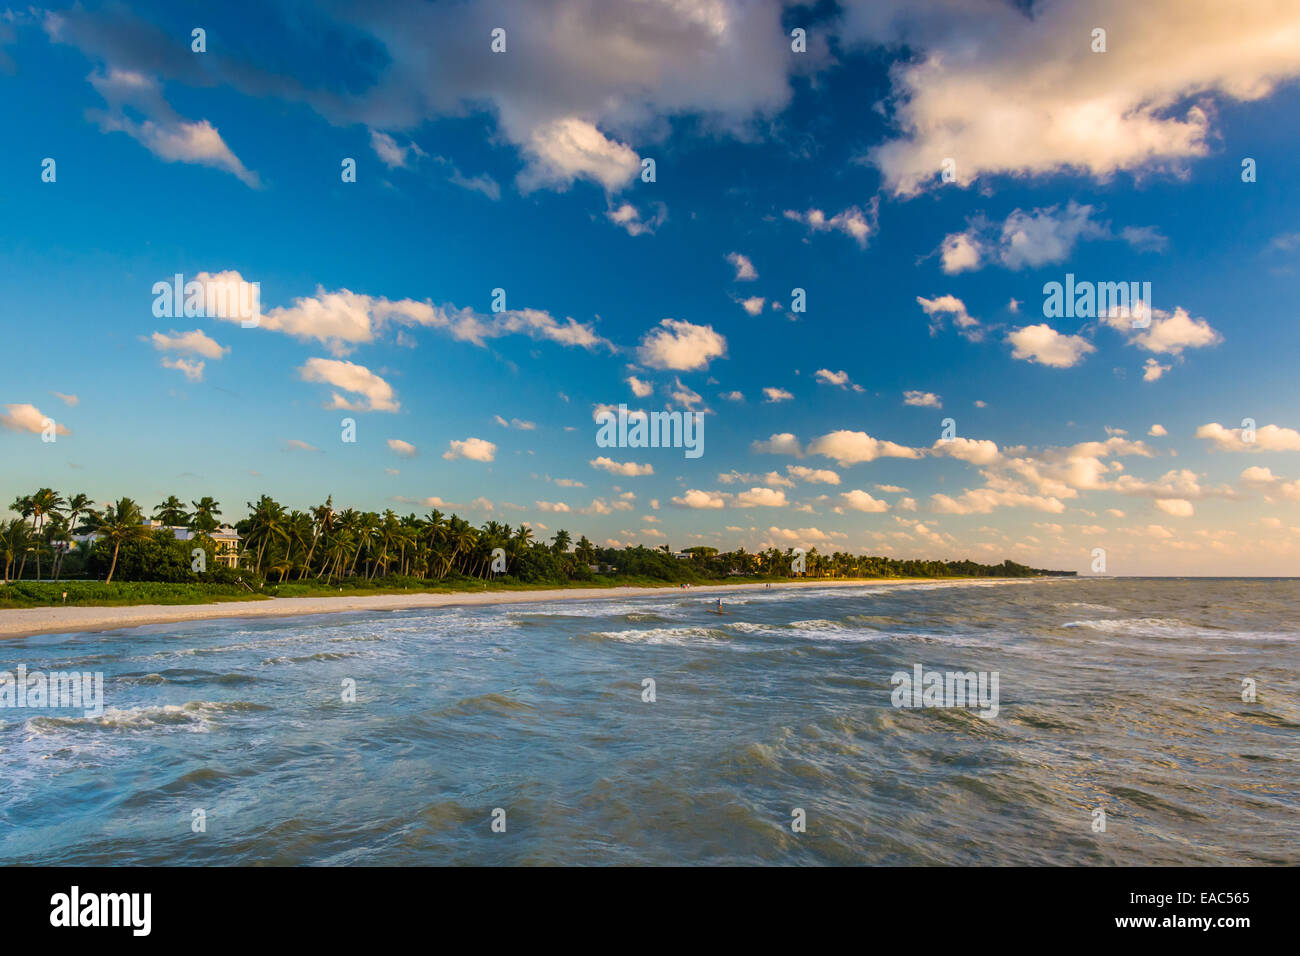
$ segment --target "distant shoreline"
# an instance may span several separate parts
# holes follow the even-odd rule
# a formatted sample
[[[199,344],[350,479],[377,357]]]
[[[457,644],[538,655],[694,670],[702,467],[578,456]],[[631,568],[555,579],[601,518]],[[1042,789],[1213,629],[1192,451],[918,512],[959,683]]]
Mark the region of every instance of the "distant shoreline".
[[[84,633],[159,624],[239,618],[290,617],[334,613],[528,603],[570,600],[584,600],[663,593],[710,593],[769,588],[767,582],[693,586],[685,590],[678,585],[459,592],[269,598],[262,601],[234,601],[203,604],[103,606],[65,606],[0,609],[0,639],[55,633]],[[818,579],[770,583],[770,590],[810,587],[855,587],[945,583],[953,585],[1040,580],[1026,577],[984,577],[976,578],[902,578]]]

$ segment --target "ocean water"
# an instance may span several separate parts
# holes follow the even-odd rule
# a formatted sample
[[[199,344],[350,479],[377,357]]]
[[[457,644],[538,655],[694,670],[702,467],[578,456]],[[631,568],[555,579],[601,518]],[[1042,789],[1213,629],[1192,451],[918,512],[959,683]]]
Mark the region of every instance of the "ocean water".
[[[593,601],[207,622],[0,641],[0,669],[103,671],[106,711],[98,718],[71,711],[0,709],[0,857],[2,864],[952,864],[1300,864],[1300,581],[1112,579],[729,591],[720,617],[704,593],[615,594]],[[999,673],[999,710],[991,720],[966,707],[896,708],[891,675],[927,670]],[[505,810],[505,833],[491,829],[495,808]],[[655,702],[642,701],[644,679],[655,681]],[[1244,679],[1255,681],[1255,702],[1242,701]],[[196,808],[205,812],[206,832],[192,830]],[[356,683],[356,702],[342,700],[346,680]],[[796,809],[804,811],[805,832],[791,829]]]

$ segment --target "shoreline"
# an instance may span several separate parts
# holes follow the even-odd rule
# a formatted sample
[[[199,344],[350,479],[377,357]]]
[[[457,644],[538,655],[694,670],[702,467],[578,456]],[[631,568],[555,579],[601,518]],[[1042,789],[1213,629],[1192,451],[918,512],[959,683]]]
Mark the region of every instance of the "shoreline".
[[[239,618],[292,617],[334,613],[530,603],[569,600],[594,600],[619,596],[637,596],[667,593],[709,593],[758,589],[769,590],[762,581],[742,584],[702,585],[683,590],[680,586],[620,586],[596,588],[541,589],[530,591],[500,591],[396,594],[334,597],[280,597],[257,601],[233,601],[204,604],[46,607],[0,609],[0,640],[47,634],[66,634],[96,632],[160,624]],[[932,583],[969,584],[1037,579],[1033,578],[991,577],[987,578],[943,578],[819,579],[771,583],[770,590],[810,587],[852,587]]]

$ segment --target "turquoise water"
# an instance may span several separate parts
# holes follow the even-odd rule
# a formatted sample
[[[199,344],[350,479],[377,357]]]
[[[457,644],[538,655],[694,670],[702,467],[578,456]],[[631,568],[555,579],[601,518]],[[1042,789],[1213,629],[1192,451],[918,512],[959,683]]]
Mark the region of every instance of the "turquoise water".
[[[0,669],[103,671],[106,711],[98,718],[71,711],[0,710],[0,863],[119,864],[634,864],[1300,864],[1300,584],[1294,581],[1117,579],[736,591],[724,595],[725,616],[708,613],[715,597],[681,592],[586,601],[165,625],[97,634],[34,637],[0,643]],[[999,672],[999,712],[989,720],[966,708],[895,709],[891,674],[930,669]],[[1241,700],[1243,678],[1256,681],[1256,702]],[[806,832],[791,832],[794,808],[806,812]],[[492,832],[493,808],[505,810],[505,833]],[[656,702],[642,702],[645,678],[655,680]],[[206,832],[192,832],[194,809],[206,813]],[[341,700],[347,679],[356,681],[356,703]],[[1093,832],[1096,809],[1106,812],[1106,832]]]

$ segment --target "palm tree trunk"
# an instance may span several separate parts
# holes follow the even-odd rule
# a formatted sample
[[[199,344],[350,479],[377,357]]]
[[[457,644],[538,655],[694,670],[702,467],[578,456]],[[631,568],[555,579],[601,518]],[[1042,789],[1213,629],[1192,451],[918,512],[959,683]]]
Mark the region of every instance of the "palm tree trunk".
[[[118,553],[120,548],[120,541],[115,544],[115,546],[109,572],[107,577],[105,583],[110,583],[113,575],[118,557]]]

